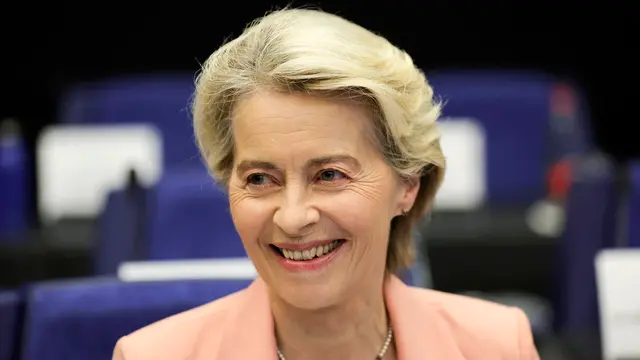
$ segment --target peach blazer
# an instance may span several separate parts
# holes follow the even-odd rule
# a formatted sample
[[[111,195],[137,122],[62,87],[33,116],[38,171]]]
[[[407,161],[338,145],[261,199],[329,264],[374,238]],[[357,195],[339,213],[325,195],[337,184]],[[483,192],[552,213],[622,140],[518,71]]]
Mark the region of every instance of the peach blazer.
[[[391,277],[386,285],[385,297],[394,332],[394,338],[399,360],[539,360],[527,318],[521,310],[467,297],[407,286],[396,277]],[[157,322],[120,339],[115,347],[112,360],[277,360],[273,321],[269,305],[266,284],[260,278],[246,289],[213,302]]]

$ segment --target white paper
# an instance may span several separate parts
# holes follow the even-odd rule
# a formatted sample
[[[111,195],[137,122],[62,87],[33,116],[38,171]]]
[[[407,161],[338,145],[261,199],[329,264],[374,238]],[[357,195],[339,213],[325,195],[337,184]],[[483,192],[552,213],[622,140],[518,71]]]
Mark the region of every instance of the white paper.
[[[603,356],[604,360],[611,360],[627,358],[640,358],[640,249],[629,248],[604,250],[597,255],[595,263],[601,324]]]

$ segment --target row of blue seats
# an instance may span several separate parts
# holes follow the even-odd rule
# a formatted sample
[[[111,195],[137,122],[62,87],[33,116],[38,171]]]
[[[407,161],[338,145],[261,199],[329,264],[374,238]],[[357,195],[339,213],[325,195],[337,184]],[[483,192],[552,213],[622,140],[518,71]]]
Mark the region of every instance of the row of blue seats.
[[[593,149],[584,100],[577,88],[545,74],[527,71],[444,71],[427,74],[436,92],[436,96],[445,102],[443,121],[454,121],[458,119],[471,119],[481,125],[486,135],[486,170],[487,202],[494,206],[526,206],[546,196],[547,192],[545,181],[548,169],[567,156],[585,153]],[[149,123],[157,127],[163,138],[165,169],[177,168],[202,167],[195,144],[189,111],[189,101],[195,87],[192,74],[164,75],[130,76],[77,85],[69,89],[60,100],[59,122],[74,124],[102,124]],[[4,229],[28,223],[1,214],[17,214],[16,209],[25,208],[29,194],[25,194],[22,178],[26,169],[16,169],[13,176],[4,167],[5,162],[0,161],[0,187],[8,199],[0,205],[0,240]],[[0,158],[12,155],[15,151],[4,151],[4,144],[0,149]]]
[[[16,359],[15,355],[19,350],[25,360],[41,360],[108,359],[116,339],[139,327],[179,311],[202,304],[246,286],[249,281],[189,281],[128,283],[109,278],[97,278],[85,280],[37,284],[26,287],[23,292],[3,293],[0,297],[0,360]],[[564,292],[562,312],[566,326],[580,330],[592,328],[598,316],[594,279],[594,259],[597,252],[604,248],[619,246],[640,246],[640,222],[634,221],[640,214],[640,163],[630,166],[628,196],[617,197],[613,167],[601,158],[587,157],[576,166],[567,205],[567,228],[563,237],[564,251],[560,259],[565,270],[559,284]],[[614,224],[616,218],[626,215],[627,223]],[[24,307],[24,318],[21,314],[20,307]]]
[[[566,155],[584,153],[592,149],[586,105],[578,88],[546,74],[528,71],[442,71],[428,74],[429,81],[435,89],[436,96],[445,102],[443,117],[449,119],[470,118],[479,123],[486,133],[487,177],[488,201],[493,204],[528,204],[543,197],[546,192],[544,181],[548,167]],[[59,118],[61,122],[80,124],[84,123],[107,124],[146,122],[156,125],[164,138],[165,168],[177,167],[182,168],[190,165],[201,166],[194,139],[189,110],[189,100],[194,89],[193,75],[138,76],[117,78],[74,86],[61,100]]]
[[[247,287],[251,280],[203,280],[148,282],[123,282],[113,278],[96,278],[94,279],[54,282],[31,285],[20,291],[0,291],[0,360],[78,360],[82,359],[109,360],[117,339],[137,329],[166,317],[206,303]]]

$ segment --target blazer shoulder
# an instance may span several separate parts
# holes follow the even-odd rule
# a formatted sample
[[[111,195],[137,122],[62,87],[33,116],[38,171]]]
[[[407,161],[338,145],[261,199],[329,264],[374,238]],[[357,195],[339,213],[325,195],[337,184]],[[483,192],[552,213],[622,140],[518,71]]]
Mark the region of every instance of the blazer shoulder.
[[[201,332],[206,324],[212,322],[224,322],[227,316],[236,304],[243,298],[246,289],[195,308],[177,314],[158,321],[140,329],[120,339],[116,345],[113,356],[113,360],[132,360],[181,359],[186,358],[193,350]],[[212,338],[207,341],[219,341]]]
[[[495,358],[531,360],[538,359],[529,322],[523,311],[517,308],[467,296],[415,288],[415,295],[420,299],[420,303],[432,308],[446,324],[462,353],[468,358],[474,358],[481,350],[486,354],[495,354]]]

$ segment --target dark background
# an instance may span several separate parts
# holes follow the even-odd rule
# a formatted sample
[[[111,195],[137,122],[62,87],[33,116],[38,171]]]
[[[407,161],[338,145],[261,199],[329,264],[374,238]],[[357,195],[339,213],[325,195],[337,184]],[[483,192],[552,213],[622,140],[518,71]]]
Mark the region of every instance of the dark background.
[[[637,36],[638,6],[632,1],[458,1],[449,0],[409,1],[345,1],[319,1],[312,4],[346,17],[385,36],[412,55],[416,63],[426,71],[444,67],[499,67],[536,68],[573,79],[586,91],[591,109],[596,139],[604,149],[619,158],[638,153],[634,145],[635,109],[632,102],[637,95]],[[54,3],[10,2],[2,6],[1,72],[3,99],[0,103],[0,115],[19,118],[32,142],[41,126],[55,121],[57,95],[70,83],[124,73],[169,70],[197,71],[198,65],[229,36],[238,35],[247,22],[284,2],[212,1],[145,2],[136,0],[125,2],[58,2]],[[305,5],[302,1],[292,5]]]

